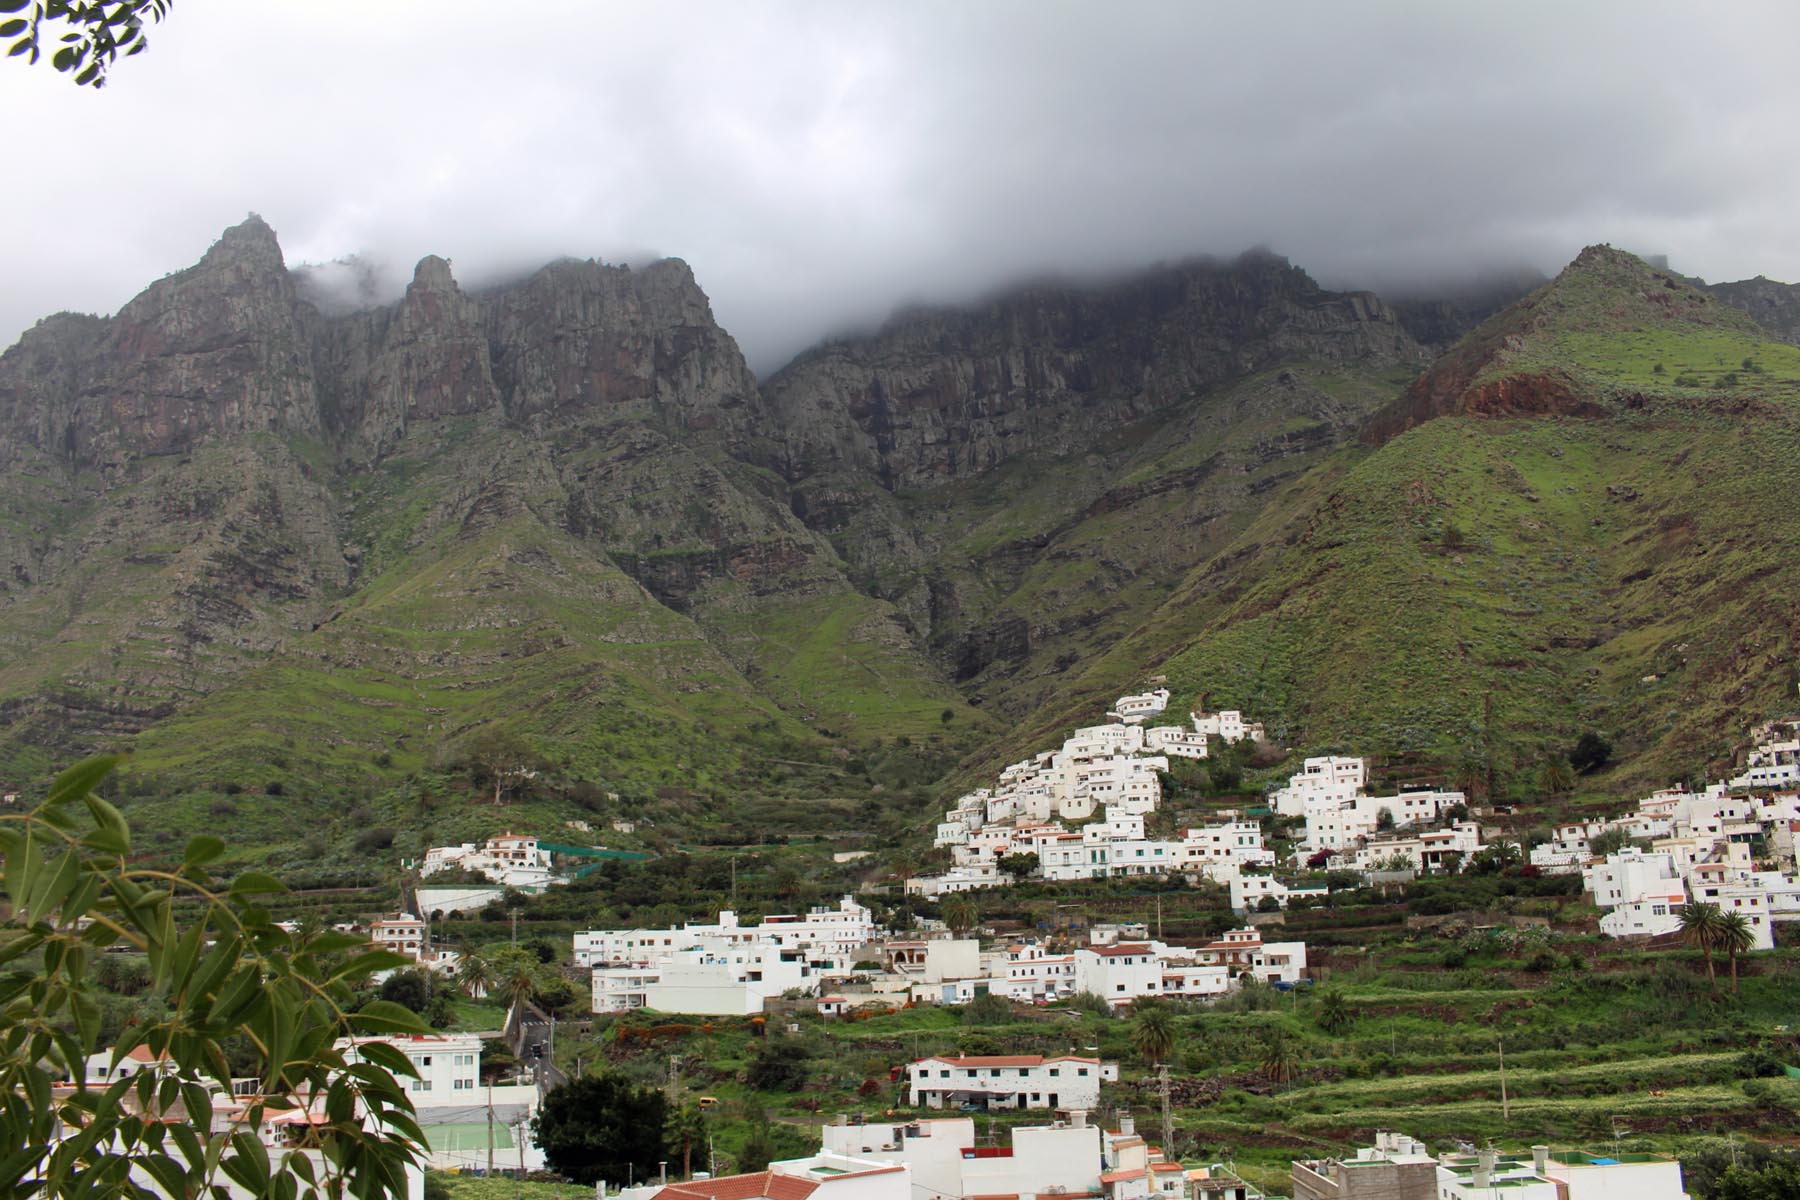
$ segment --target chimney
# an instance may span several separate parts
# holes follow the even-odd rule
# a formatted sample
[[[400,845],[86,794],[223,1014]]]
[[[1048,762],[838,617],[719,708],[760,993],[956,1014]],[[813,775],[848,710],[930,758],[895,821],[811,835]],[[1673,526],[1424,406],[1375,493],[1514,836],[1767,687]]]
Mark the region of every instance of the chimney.
[[[835,1126],[843,1127],[848,1125],[848,1113],[839,1112],[834,1119]]]
[[[1129,1136],[1135,1134],[1135,1119],[1131,1114],[1127,1113],[1119,1115],[1119,1132],[1123,1135]]]
[[[1549,1147],[1545,1145],[1533,1145],[1532,1151],[1535,1172],[1542,1177],[1547,1174],[1549,1159]]]
[[[1473,1176],[1473,1186],[1480,1188],[1488,1187],[1498,1158],[1494,1150],[1490,1148],[1479,1151],[1477,1159],[1477,1164]]]
[[[1079,1109],[1070,1110],[1069,1117],[1071,1127],[1079,1129],[1086,1128],[1087,1120],[1087,1110]]]

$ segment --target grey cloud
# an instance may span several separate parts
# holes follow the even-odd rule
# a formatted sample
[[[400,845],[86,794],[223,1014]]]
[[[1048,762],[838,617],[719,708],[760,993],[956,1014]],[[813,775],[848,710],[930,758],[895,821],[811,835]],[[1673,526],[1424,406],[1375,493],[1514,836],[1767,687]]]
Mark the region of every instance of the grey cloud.
[[[824,333],[876,323],[899,302],[970,300],[1005,280],[1051,271],[1082,273],[1267,244],[1331,284],[1413,291],[1525,265],[1552,272],[1584,244],[1603,240],[1668,255],[1678,269],[1715,278],[1800,276],[1800,230],[1792,217],[1800,176],[1800,84],[1785,59],[1800,37],[1800,11],[1777,3],[1706,10],[1677,4],[1082,4],[995,0],[986,3],[533,5],[531,22],[495,23],[491,6],[323,2],[282,6],[187,0],[104,93],[79,92],[47,72],[0,66],[0,103],[20,120],[11,161],[30,164],[0,196],[7,230],[0,341],[54,309],[112,310],[149,279],[192,262],[221,228],[255,209],[278,229],[291,264],[364,256],[394,292],[423,253],[442,253],[471,287],[564,255],[638,261],[654,249],[686,258],[757,369],[765,372]]]

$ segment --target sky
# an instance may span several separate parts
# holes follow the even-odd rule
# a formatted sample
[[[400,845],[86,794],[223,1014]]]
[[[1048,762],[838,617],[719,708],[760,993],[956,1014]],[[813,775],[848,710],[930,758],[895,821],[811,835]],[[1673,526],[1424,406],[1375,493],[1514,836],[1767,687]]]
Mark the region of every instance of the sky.
[[[150,281],[194,262],[223,229],[255,210],[277,230],[290,267],[361,255],[396,295],[423,254],[446,256],[465,288],[503,281],[563,255],[632,263],[670,254],[686,259],[753,367],[765,374],[820,337],[872,327],[900,305],[968,302],[1027,276],[1121,272],[1163,261],[1271,247],[1328,284],[1403,293],[1451,289],[1489,271],[1554,270],[1597,241],[1668,256],[1674,269],[1712,279],[1800,277],[1800,4],[1786,3],[1477,3],[956,0],[562,2],[539,0],[521,8],[454,0],[179,0],[142,55],[119,63],[105,90],[80,89],[48,68],[0,62],[7,168],[0,194],[0,346],[54,310],[112,312]]]

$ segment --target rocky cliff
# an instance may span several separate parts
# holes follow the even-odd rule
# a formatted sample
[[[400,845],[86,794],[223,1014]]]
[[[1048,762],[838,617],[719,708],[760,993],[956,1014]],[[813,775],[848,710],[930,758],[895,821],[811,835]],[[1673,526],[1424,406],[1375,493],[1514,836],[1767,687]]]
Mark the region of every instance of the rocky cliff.
[[[1163,269],[1109,287],[1036,287],[1013,292],[977,309],[912,313],[898,318],[874,337],[832,343],[807,353],[773,377],[764,389],[785,441],[782,467],[796,483],[845,464],[870,472],[889,490],[921,488],[970,478],[1021,456],[1064,455],[1232,379],[1296,358],[1331,363],[1383,360],[1423,363],[1427,358],[1384,301],[1370,293],[1329,293],[1280,257],[1258,252],[1227,263],[1199,262]]]
[[[1706,285],[1711,294],[1726,304],[1745,312],[1773,337],[1790,344],[1800,345],[1800,284],[1785,283],[1759,276],[1748,280]]]

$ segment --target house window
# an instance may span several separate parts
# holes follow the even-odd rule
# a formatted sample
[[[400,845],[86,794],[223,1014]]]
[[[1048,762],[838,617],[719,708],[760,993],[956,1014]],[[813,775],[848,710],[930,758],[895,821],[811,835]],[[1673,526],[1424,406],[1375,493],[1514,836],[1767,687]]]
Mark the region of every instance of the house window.
[[[415,1080],[411,1082],[411,1090],[414,1092],[426,1092],[432,1090],[432,1083],[428,1080]]]
[[[455,1080],[453,1085],[456,1090],[466,1090],[475,1088],[475,1080],[465,1078]]]
[[[1090,1074],[1088,1068],[1082,1067],[1083,1068],[1078,1068],[1077,1073],[1079,1077],[1086,1077]]]

